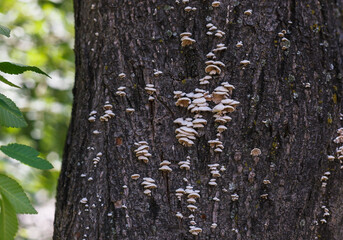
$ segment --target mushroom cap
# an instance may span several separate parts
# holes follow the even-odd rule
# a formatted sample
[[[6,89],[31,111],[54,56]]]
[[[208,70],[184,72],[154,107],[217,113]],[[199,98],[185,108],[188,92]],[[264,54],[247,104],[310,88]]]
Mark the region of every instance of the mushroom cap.
[[[138,156],[138,160],[140,160],[144,162],[144,163],[148,163],[149,161],[148,157],[144,156]]]
[[[182,37],[181,39],[181,43],[182,47],[189,45],[190,45],[196,42],[195,40],[189,37]]]
[[[91,122],[95,122],[96,118],[93,116],[92,116],[88,118],[88,121]]]
[[[225,109],[225,105],[224,105],[221,103],[217,104],[212,110],[212,112],[221,112]]]
[[[169,166],[165,165],[164,165],[158,169],[161,171],[168,172],[172,172],[172,170]]]
[[[207,65],[215,64],[213,63],[216,61],[211,60],[209,60],[204,63]]]
[[[187,122],[182,118],[178,118],[173,121],[175,124],[183,125]]]
[[[221,175],[218,170],[212,170],[211,173],[213,177],[220,177]]]
[[[90,112],[89,116],[96,115],[97,113],[98,112],[94,110]]]
[[[146,191],[145,189],[143,193],[149,196],[151,196],[151,190],[150,189],[146,189]]]
[[[214,25],[212,23],[208,23],[206,26],[208,28],[210,28]]]
[[[191,140],[187,138],[179,138],[178,140],[180,144],[181,144],[187,147],[192,147],[190,146],[194,145],[194,142]]]
[[[139,174],[133,174],[132,176],[131,174],[131,179],[136,180],[141,177],[140,176]]]
[[[216,92],[225,92],[225,93],[229,92],[229,90],[223,86],[219,86],[215,88],[214,91],[214,92],[218,93]]]
[[[187,204],[187,208],[191,211],[193,211],[197,210],[197,207],[195,205],[189,204],[188,206]]]
[[[216,223],[212,223],[211,228],[214,229],[218,226],[217,225]]]
[[[183,188],[179,188],[174,191],[177,193],[181,193],[185,194],[185,190]]]
[[[143,180],[147,182],[154,183],[155,181],[155,180],[149,177],[144,177]]]
[[[252,14],[252,9],[247,9],[249,10],[244,11],[244,15],[248,15],[248,16]]]
[[[148,150],[149,148],[149,146],[147,145],[143,145],[139,146],[136,150],[134,150],[135,153],[139,152],[143,150]]]
[[[125,110],[127,113],[131,113],[135,111],[136,110],[132,108],[128,108]]]
[[[121,86],[116,90],[121,91],[123,91],[127,88],[125,86]]]
[[[211,186],[217,186],[217,183],[213,181],[211,183],[211,180],[208,184]]]
[[[183,215],[179,212],[177,212],[175,216],[179,218],[179,219],[183,218]]]
[[[246,66],[250,64],[250,61],[248,60],[243,60],[239,62],[241,63],[239,64]]]
[[[182,97],[180,98],[179,98],[175,104],[176,106],[187,107],[188,107],[191,102],[191,99],[187,97]]]
[[[206,103],[206,99],[203,97],[199,97],[201,98],[197,98],[192,101],[193,104],[199,104]]]
[[[197,131],[192,128],[183,126],[179,128],[181,130],[186,132],[191,133],[195,135],[198,135]]]
[[[217,32],[216,34],[215,32],[215,36],[221,38],[223,35],[221,33]]]
[[[192,11],[192,7],[188,6],[183,9],[187,12],[188,12]]]
[[[117,75],[121,78],[127,77],[126,76],[126,74],[125,73],[121,73]]]
[[[238,41],[236,45],[236,47],[242,47],[243,45],[242,41]]]
[[[218,128],[217,128],[219,132],[223,132],[223,131],[227,130],[227,127],[223,125],[219,125]]]
[[[200,195],[194,191],[191,191],[188,195],[187,197],[190,198],[196,198],[194,199],[199,198],[200,198]]]
[[[153,189],[157,188],[157,185],[153,183],[147,183],[149,184],[145,184],[144,187],[146,189]]]
[[[196,201],[194,198],[188,198],[187,201],[187,203],[193,204],[197,202]]]
[[[226,48],[228,47],[220,47],[213,49],[213,52],[218,52],[224,50],[228,49]]]
[[[200,118],[198,118],[194,120],[191,122],[194,124],[207,124],[207,120]]]
[[[214,61],[213,64],[218,66],[225,67],[225,64],[223,62],[219,61]]]
[[[216,55],[212,52],[209,52],[206,56],[208,58],[212,58]]]
[[[212,2],[212,7],[219,7],[220,5],[220,1],[216,1]]]
[[[181,166],[180,164],[180,169],[182,169],[189,170],[190,168],[189,164],[182,164]]]
[[[189,36],[187,37],[192,36],[192,33],[188,32],[184,32],[180,34],[180,37],[182,37]]]
[[[205,72],[211,74],[209,75],[214,75],[222,73],[221,72],[221,70],[218,66],[214,65],[210,64],[212,65],[209,65],[205,68]]]
[[[165,160],[161,162],[160,165],[160,166],[169,165],[171,164],[171,162],[167,160]]]
[[[210,31],[214,31],[218,29],[217,28],[216,26],[213,26],[209,28]]]
[[[250,154],[255,157],[259,156],[261,154],[261,150],[259,148],[256,148],[252,149]]]

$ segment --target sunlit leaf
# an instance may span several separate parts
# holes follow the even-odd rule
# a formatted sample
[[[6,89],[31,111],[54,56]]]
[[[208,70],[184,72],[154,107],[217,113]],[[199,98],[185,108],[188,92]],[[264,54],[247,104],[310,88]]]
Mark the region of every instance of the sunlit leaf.
[[[44,170],[51,169],[53,168],[52,164],[46,160],[38,157],[39,153],[39,152],[32,148],[28,146],[15,143],[6,146],[2,146],[1,145],[0,150],[8,156],[17,160],[32,167]]]
[[[5,240],[13,240],[18,230],[18,223],[16,214],[15,210],[10,202],[5,195],[2,195],[0,201],[0,208],[1,206],[0,213],[0,239]]]
[[[14,127],[18,128],[27,126],[27,124],[22,114],[19,109],[12,100],[8,98],[4,95],[0,93],[0,124],[9,127]]]
[[[16,213],[27,214],[34,214],[38,213],[36,211],[31,204],[28,198],[24,192],[21,186],[14,180],[5,175],[1,174],[0,175],[0,193],[6,197],[10,202],[14,209]]]
[[[16,63],[6,62],[0,62],[0,71],[1,71],[8,74],[20,74],[25,72],[26,71],[32,71],[37,73],[42,74],[50,78],[50,76],[37,67],[24,65]]]
[[[8,85],[13,87],[20,88],[20,87],[7,80],[7,79],[0,75],[0,81]]]

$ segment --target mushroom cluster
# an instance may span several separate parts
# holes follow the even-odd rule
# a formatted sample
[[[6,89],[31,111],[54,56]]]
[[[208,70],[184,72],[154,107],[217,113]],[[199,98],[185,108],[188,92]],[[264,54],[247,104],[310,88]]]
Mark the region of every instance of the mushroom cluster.
[[[216,178],[217,177],[221,177],[221,175],[218,169],[216,169],[220,166],[219,165],[218,163],[213,163],[215,164],[208,164],[208,166],[210,170],[212,177]]]
[[[219,138],[214,139],[216,140],[209,140],[208,142],[211,148],[214,148],[214,152],[219,153],[221,153],[224,148],[222,141],[219,140]]]
[[[194,128],[193,121],[192,123],[192,118],[185,118],[187,119],[180,118],[176,118],[178,119],[174,120],[174,123],[179,125],[180,127],[175,130],[176,136],[176,137],[181,145],[182,144],[183,146],[190,147],[193,145],[194,145],[194,141],[198,135],[198,133]]]
[[[195,88],[197,89],[193,90],[196,92],[194,93],[192,92],[187,94],[186,96],[192,98],[192,102],[191,103],[188,107],[187,109],[191,111],[192,113],[207,112],[211,112],[212,110],[207,102],[210,98],[209,97],[209,92],[202,89]],[[204,123],[205,124],[208,122]]]
[[[209,36],[212,36],[213,35],[219,38],[222,38],[225,34],[226,33],[222,31],[217,29],[217,28],[214,24],[210,23],[209,22],[206,26],[208,29],[209,30],[205,33]]]
[[[231,194],[231,200],[233,201],[237,201],[239,199],[239,195],[235,193],[233,194]]]
[[[331,174],[332,173],[328,171],[326,172],[325,172],[321,178],[322,186],[322,188],[326,188],[327,184],[328,179],[329,181],[329,177]]]
[[[147,142],[145,141],[141,141],[137,143],[134,144],[138,148],[134,150],[134,151],[138,160],[145,162],[143,163],[148,163],[149,161],[149,157],[153,156],[148,152],[149,146]]]
[[[159,170],[163,172],[172,172],[172,169],[168,166],[172,163],[170,161],[166,160],[165,160],[160,163],[160,167]]]
[[[122,86],[120,86],[117,90],[116,95],[123,97],[126,96],[126,92],[125,91],[126,87]]]
[[[205,69],[205,73],[209,74],[211,76],[216,75],[220,75],[222,71],[220,67],[225,67],[225,65],[224,63],[220,61],[209,60],[204,63],[207,65]]]
[[[196,7],[186,6],[184,9],[186,12],[195,11],[198,9]]]
[[[185,95],[187,94],[181,91],[175,91],[173,92],[174,94],[174,98],[178,100],[175,103],[176,106],[184,107],[188,107],[190,105],[191,101],[191,99]]]
[[[218,44],[217,44],[215,49],[212,50],[213,53],[214,51],[214,53],[222,51],[227,49],[228,48],[224,45],[226,44],[220,43]]]
[[[184,32],[180,34],[181,40],[181,46],[184,47],[190,45],[191,45],[196,42],[192,37],[191,39],[192,33],[188,32]]]
[[[90,112],[88,120],[90,122],[95,122],[96,118],[97,111],[94,110]]]
[[[155,89],[154,84],[146,84],[145,91],[146,89],[146,91],[149,95],[153,95],[156,91],[156,87]]]
[[[115,116],[115,115],[112,110],[113,106],[107,101],[106,101],[104,106],[103,107],[104,111],[104,115],[100,116],[100,121],[106,122],[110,119]]]
[[[151,189],[153,189],[157,188],[157,186],[154,179],[153,179],[149,177],[144,177],[143,180],[144,181],[140,184],[144,187],[145,191],[144,189],[144,194],[148,196],[151,196]]]
[[[336,149],[336,153],[337,159],[340,161],[341,167],[339,168],[343,169],[343,145]],[[343,142],[343,128],[339,128],[337,131],[338,135],[334,140],[334,143],[338,144],[342,144]],[[328,156],[328,160],[330,161],[334,161],[335,158],[332,156]]]
[[[157,77],[158,76],[162,75],[164,73],[162,71],[155,69],[154,70],[154,71],[153,75]]]
[[[182,169],[189,170],[190,168],[190,156],[187,156],[186,159],[186,161],[181,161],[177,164],[181,167],[179,168]]]
[[[95,168],[97,165],[100,161],[103,154],[100,152],[98,153],[97,153],[96,157],[93,158],[93,164]]]
[[[326,221],[328,220],[324,219],[330,216],[330,212],[328,208],[324,205],[320,208],[322,208],[324,212],[323,214],[323,218],[319,221],[323,224],[328,222]]]

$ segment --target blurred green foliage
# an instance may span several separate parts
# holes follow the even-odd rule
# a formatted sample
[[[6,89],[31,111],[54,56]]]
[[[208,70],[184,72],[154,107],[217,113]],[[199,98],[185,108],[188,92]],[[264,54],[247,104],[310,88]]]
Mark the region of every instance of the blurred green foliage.
[[[26,73],[20,76],[6,75],[7,79],[22,87],[20,90],[12,89],[4,84],[0,83],[1,92],[12,99],[21,109],[30,126],[21,129],[1,128],[0,144],[6,144],[10,142],[15,142],[32,146],[40,152],[42,157],[49,160],[55,167],[53,170],[40,172],[19,164],[1,155],[0,170],[5,171],[9,176],[13,176],[21,182],[23,186],[30,194],[33,202],[39,202],[35,193],[45,191],[47,196],[54,197],[59,170],[70,117],[72,96],[71,90],[74,78],[74,55],[73,51],[74,37],[73,9],[71,0],[55,0],[51,1],[35,0],[5,0],[0,2],[0,23],[12,30],[10,39],[0,38],[0,61],[10,61],[39,67],[50,75],[51,79],[31,73]],[[12,164],[7,164],[10,160]]]

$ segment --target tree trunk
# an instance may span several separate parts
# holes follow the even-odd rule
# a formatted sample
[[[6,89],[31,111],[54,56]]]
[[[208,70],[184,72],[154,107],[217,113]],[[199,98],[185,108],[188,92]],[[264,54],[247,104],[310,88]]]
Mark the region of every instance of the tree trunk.
[[[187,3],[170,0],[135,1],[131,0],[111,1],[74,0],[76,35],[76,72],[73,110],[58,187],[55,222],[54,239],[256,239],[342,239],[343,205],[342,171],[338,148],[342,142],[337,129],[341,126],[340,115],[342,104],[342,15],[342,0],[313,0],[253,1],[221,0],[219,7],[212,7],[212,0],[191,0]],[[208,62],[209,73],[205,73],[207,54],[212,51],[219,62]],[[216,118],[212,112],[198,112],[209,108],[219,111]],[[193,112],[178,103],[187,104],[191,99]],[[182,32],[191,32],[190,39],[179,37]],[[183,100],[180,94],[174,98],[174,91],[188,93]],[[106,115],[104,108],[111,109],[116,116]],[[163,167],[166,171],[159,170],[160,162],[168,160]],[[203,77],[213,74],[208,85]],[[141,185],[144,177],[151,177],[156,183],[147,180]],[[91,111],[96,111],[94,123],[90,117]],[[133,174],[140,174],[140,179],[131,179]],[[185,161],[182,170],[179,161]],[[328,159],[328,155],[333,155],[336,159]]]

